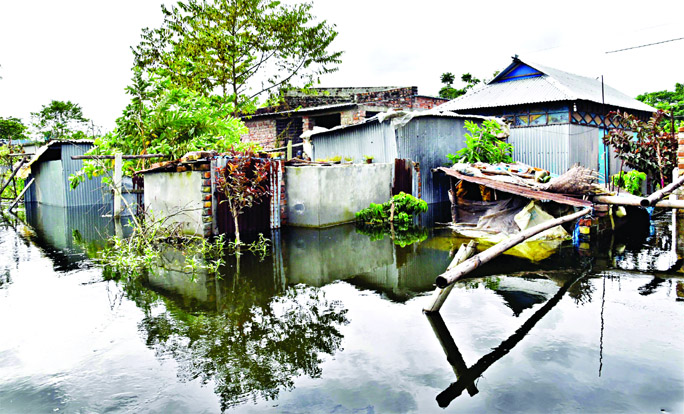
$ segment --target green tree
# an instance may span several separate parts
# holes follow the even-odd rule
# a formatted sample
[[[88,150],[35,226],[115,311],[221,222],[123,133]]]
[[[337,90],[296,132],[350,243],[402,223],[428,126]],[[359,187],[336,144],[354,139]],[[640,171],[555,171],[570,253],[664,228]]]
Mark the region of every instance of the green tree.
[[[39,112],[32,112],[33,124],[41,136],[47,139],[81,139],[86,137],[85,130],[88,119],[83,116],[82,109],[79,105],[70,101],[61,101],[53,100],[47,105],[43,105]]]
[[[647,123],[628,113],[619,111],[610,113],[614,124],[622,127],[609,130],[607,135],[603,137],[604,144],[613,146],[619,157],[629,167],[646,173],[651,177],[659,177],[661,188],[672,179],[671,172],[677,165],[677,153],[678,143],[675,134],[665,132],[665,114],[662,110],[658,110]]]
[[[327,50],[338,33],[324,21],[317,23],[310,12],[312,4],[283,5],[280,1],[264,0],[187,0],[170,7],[162,6],[164,21],[159,29],[144,28],[141,43],[132,49],[139,68],[159,70],[177,86],[199,92],[203,96],[217,95],[234,104],[234,114],[253,110],[259,97],[266,95],[273,97],[280,89],[287,88],[296,80],[303,80],[305,87],[314,84],[321,75],[335,71],[340,61],[341,52],[331,52]]]
[[[4,118],[0,117],[0,141],[4,141],[9,144],[13,141],[27,139],[26,132],[27,128],[20,119],[12,117]]]
[[[225,152],[239,144],[241,134],[248,132],[242,122],[230,116],[232,105],[223,103],[219,100],[203,96],[196,92],[174,86],[169,80],[156,77],[146,77],[140,69],[135,69],[132,85],[126,88],[126,93],[131,96],[131,101],[124,110],[122,116],[116,120],[116,127],[114,131],[96,139],[95,146],[88,154],[95,155],[111,155],[117,152],[125,154],[165,154],[176,160],[189,151],[210,150]],[[102,175],[108,165],[98,161],[86,161],[82,170],[71,178],[71,184],[74,188],[87,177]],[[146,159],[124,161],[123,172],[129,176],[133,171],[149,166],[150,161]]]
[[[676,82],[674,91],[665,90],[661,91],[641,94],[636,99],[658,109],[669,112],[677,121],[684,122],[684,84]],[[665,130],[670,131],[669,125]]]
[[[476,78],[469,73],[462,74],[461,81],[467,85],[460,89],[454,88],[452,85],[456,77],[450,72],[446,72],[441,75],[440,80],[445,86],[442,87],[439,92],[439,96],[445,98],[454,99],[465,94],[468,90],[473,88],[476,85],[482,81]]]

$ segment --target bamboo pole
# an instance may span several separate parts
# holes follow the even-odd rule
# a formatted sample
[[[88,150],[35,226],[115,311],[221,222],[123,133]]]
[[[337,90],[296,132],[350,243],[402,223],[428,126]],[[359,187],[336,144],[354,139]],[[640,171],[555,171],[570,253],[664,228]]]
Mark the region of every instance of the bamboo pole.
[[[19,201],[24,195],[29,188],[34,182],[36,178],[32,178],[22,191],[13,202],[10,206],[8,210],[8,211],[12,212],[12,211],[16,206]]]
[[[650,206],[655,206],[657,202],[679,187],[684,184],[684,175],[678,178],[668,185],[664,187],[660,190],[653,193],[649,196],[641,201],[641,206],[645,207]]]
[[[2,194],[7,186],[8,186],[19,170],[27,160],[28,159],[24,158],[19,162],[19,165],[14,169],[7,182],[3,185],[1,191],[0,189],[0,194]]]
[[[487,262],[509,249],[531,237],[543,231],[556,226],[576,219],[590,213],[593,208],[586,208],[578,212],[547,221],[538,225],[520,232],[497,244],[471,258],[452,269],[445,272],[436,278],[436,285],[441,288],[447,287],[465,275],[476,269],[482,264]]]
[[[640,207],[644,206],[643,202],[647,200],[640,197],[622,195],[624,196],[596,196],[592,198],[595,203],[609,204],[612,205],[635,206]],[[684,209],[684,200],[660,200],[651,205],[652,207],[663,208]]]
[[[72,160],[94,160],[111,159],[115,159],[116,155],[76,155],[71,157]],[[165,158],[169,155],[161,154],[141,154],[139,155],[122,155],[122,159],[136,159],[159,158]]]
[[[446,299],[453,288],[454,284],[448,286],[443,288],[437,288],[433,296],[432,304],[424,309],[424,312],[429,314],[439,312]],[[474,240],[472,240],[467,245],[462,243],[454,258],[446,270],[448,271],[452,269],[475,254],[476,250],[476,244]]]

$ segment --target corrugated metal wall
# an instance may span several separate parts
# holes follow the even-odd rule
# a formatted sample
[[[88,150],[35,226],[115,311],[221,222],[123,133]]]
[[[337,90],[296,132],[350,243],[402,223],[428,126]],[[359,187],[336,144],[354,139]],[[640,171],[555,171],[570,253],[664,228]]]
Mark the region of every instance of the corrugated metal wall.
[[[599,157],[599,129],[594,127],[570,124],[569,127],[570,149],[570,166],[576,163],[591,169],[598,170],[599,166],[598,155]]]
[[[374,156],[374,162],[393,162],[397,155],[397,151],[394,130],[390,122],[371,122],[357,126],[315,135],[312,140],[313,146],[313,159],[329,159],[336,156],[347,157],[352,157],[354,163],[364,162],[364,156]]]
[[[465,146],[465,137],[464,119],[451,117],[425,116],[415,118],[405,125],[397,130],[398,158],[410,159],[420,164],[422,197],[429,204],[448,201],[448,178],[442,174],[433,175],[431,169],[449,164],[446,154],[454,153]]]
[[[100,176],[89,180],[87,179],[74,190],[70,189],[68,177],[81,169],[83,161],[70,159],[74,155],[82,155],[93,146],[89,143],[78,144],[64,143],[61,146],[61,159],[50,161],[38,161],[31,166],[31,173],[26,180],[27,184],[33,176],[35,182],[25,195],[25,203],[39,203],[56,206],[69,207],[98,205],[112,203],[111,192],[104,190]]]
[[[69,175],[74,174],[82,168],[83,161],[79,160],[72,160],[71,156],[78,155],[82,155],[94,146],[89,143],[82,144],[63,144],[61,156],[63,173],[62,179],[64,184],[66,206],[70,207],[81,206],[86,206],[113,202],[108,187],[105,191],[100,177],[95,177],[92,179],[87,179],[79,185],[76,189],[72,190],[69,185]]]
[[[512,128],[509,141],[514,147],[514,160],[538,167],[546,169],[555,174],[561,174],[565,172],[573,165],[577,163],[585,167],[598,170],[599,142],[598,128],[571,124],[523,128]],[[615,160],[611,160],[611,165],[615,165]],[[617,162],[619,170],[619,159]]]
[[[561,125],[553,125],[536,127],[520,128],[512,128],[509,142],[514,146],[513,157],[514,161],[518,161],[533,166],[545,169],[555,174],[562,174],[572,165],[570,162],[569,127],[568,123]]]
[[[31,198],[25,197],[25,203],[32,202],[37,202],[49,205],[58,206],[65,206],[65,197],[64,188],[62,180],[63,173],[60,160],[56,160],[43,162],[36,163],[31,166],[32,176],[35,180],[31,188]],[[26,182],[27,183],[30,181],[30,176]]]

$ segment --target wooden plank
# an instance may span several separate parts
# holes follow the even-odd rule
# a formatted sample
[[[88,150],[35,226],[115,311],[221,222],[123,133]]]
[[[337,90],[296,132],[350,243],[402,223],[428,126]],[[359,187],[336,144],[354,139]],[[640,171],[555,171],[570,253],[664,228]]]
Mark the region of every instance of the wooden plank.
[[[465,175],[449,168],[440,167],[435,170],[441,171],[452,177],[477,184],[486,186],[493,189],[537,200],[550,200],[562,204],[578,207],[591,207],[592,203],[590,201],[572,197],[565,195],[537,190],[510,183],[503,182],[484,177],[478,177]]]

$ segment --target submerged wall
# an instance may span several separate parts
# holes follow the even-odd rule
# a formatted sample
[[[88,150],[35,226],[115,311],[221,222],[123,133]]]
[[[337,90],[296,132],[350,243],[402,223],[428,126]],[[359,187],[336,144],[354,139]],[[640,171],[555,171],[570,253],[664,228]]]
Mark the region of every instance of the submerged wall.
[[[390,197],[392,180],[393,164],[387,163],[376,163],[372,164],[342,164],[331,166],[320,166],[286,167],[286,191],[288,224],[293,226],[312,227],[324,227],[354,221],[356,212],[369,206],[370,202],[379,203],[387,201]]]
[[[184,233],[203,236],[205,225],[203,218],[203,171],[187,171],[185,172],[153,172],[145,174],[145,195],[144,199],[145,211],[151,214],[156,219],[163,217],[169,217],[168,223],[182,223]]]

